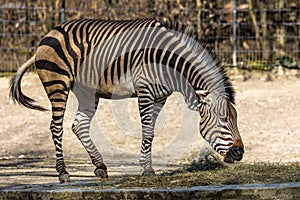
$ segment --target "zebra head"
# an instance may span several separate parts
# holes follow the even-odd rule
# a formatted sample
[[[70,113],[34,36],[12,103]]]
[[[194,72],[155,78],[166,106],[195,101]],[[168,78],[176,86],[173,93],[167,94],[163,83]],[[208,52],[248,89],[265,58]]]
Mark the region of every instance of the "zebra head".
[[[235,160],[239,161],[242,159],[244,151],[244,146],[240,135],[238,130],[237,123],[237,113],[233,105],[229,100],[222,96],[211,93],[205,90],[197,90],[196,93],[199,98],[199,110],[201,118],[200,121],[200,133],[207,142],[220,154],[224,156],[224,161],[232,164]]]

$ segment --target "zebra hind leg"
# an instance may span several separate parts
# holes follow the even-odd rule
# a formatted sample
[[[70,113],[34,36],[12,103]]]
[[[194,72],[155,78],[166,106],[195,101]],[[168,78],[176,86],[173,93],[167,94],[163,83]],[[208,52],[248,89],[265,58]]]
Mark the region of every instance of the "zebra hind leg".
[[[52,118],[50,128],[52,134],[52,138],[55,146],[56,152],[56,169],[59,174],[59,180],[61,183],[70,181],[69,173],[67,172],[66,167],[64,161],[62,144],[63,128],[63,123],[66,106],[69,92],[70,79],[66,76],[62,76],[59,72],[64,71],[63,67],[65,63],[61,63],[57,65],[51,62],[44,60],[39,60],[35,62],[38,74],[46,92],[49,99],[51,103],[52,109]],[[52,55],[54,60],[55,55],[50,54],[49,59]],[[44,56],[37,53],[37,56],[42,57]],[[51,70],[57,70],[57,74],[53,71]]]
[[[66,167],[64,161],[62,147],[62,139],[63,131],[62,118],[61,120],[55,117],[53,117],[51,122],[50,129],[52,133],[52,138],[54,142],[56,150],[56,169],[59,174],[59,179],[60,183],[69,182],[70,182],[70,179],[69,174],[66,170]]]
[[[92,93],[87,93],[88,89],[84,89],[82,90],[75,90],[74,92],[77,98],[79,103],[79,107],[75,117],[75,119],[72,126],[72,129],[74,133],[78,138],[88,153],[92,161],[92,162],[96,167],[97,168],[93,171],[97,177],[106,178],[108,177],[107,171],[107,167],[105,165],[103,161],[102,155],[101,155],[92,141],[89,132],[90,127],[90,123],[96,111],[99,100],[99,98],[95,98],[95,96],[90,94],[94,94]],[[79,85],[78,87],[78,88],[80,89]]]
[[[68,92],[64,90],[56,90],[56,92],[51,94],[50,92],[48,95],[49,97],[52,105],[52,119],[51,123],[50,128],[56,151],[56,169],[59,174],[59,181],[62,183],[66,182],[70,182],[70,179],[69,174],[66,170],[66,167],[64,161],[62,145],[63,127],[63,121],[67,98],[68,96]],[[51,96],[49,96],[50,93]]]
[[[104,163],[101,155],[92,141],[90,137],[89,132],[90,124],[92,117],[88,116],[85,112],[78,110],[80,111],[77,111],[75,119],[72,126],[72,129],[74,133],[78,138],[88,153],[92,161],[92,162],[96,167],[97,168],[93,171],[97,177],[106,178],[108,177],[107,170],[107,168]]]

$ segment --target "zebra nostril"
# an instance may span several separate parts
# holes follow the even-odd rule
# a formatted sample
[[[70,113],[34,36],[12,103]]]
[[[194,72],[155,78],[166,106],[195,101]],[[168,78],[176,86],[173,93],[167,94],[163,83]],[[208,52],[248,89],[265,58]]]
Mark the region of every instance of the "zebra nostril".
[[[230,154],[234,160],[239,161],[243,158],[244,151],[243,148],[239,147],[234,147],[230,150]]]
[[[244,152],[243,148],[236,146],[232,146],[234,147],[231,147],[229,151],[228,151],[224,160],[225,162],[229,163],[233,163],[235,161],[240,161],[243,157]]]
[[[241,151],[239,147],[234,147],[236,148],[232,148],[232,151],[233,155],[238,155],[242,152]]]

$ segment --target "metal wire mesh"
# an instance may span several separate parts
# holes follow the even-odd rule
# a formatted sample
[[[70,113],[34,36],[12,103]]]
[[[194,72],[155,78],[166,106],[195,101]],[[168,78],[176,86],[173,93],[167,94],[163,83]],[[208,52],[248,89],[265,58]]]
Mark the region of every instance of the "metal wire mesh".
[[[218,0],[214,1],[196,0],[147,0],[87,0],[83,1],[77,0],[66,0],[65,19],[88,18],[111,19],[155,18],[161,20],[171,20],[185,25],[197,35],[200,41],[210,46],[225,65],[232,65],[233,45],[233,27],[234,23],[233,16],[234,0]],[[236,24],[237,32],[236,36],[237,62],[238,67],[248,67],[260,69],[269,69],[278,64],[291,68],[299,68],[300,64],[300,0],[285,1],[281,0],[275,1],[267,0],[263,1],[255,0],[239,0],[236,6]],[[54,26],[60,23],[61,11],[61,0],[46,1],[40,0],[1,0],[0,11],[0,51],[1,55],[0,72],[14,71],[33,54],[37,47],[39,40]]]

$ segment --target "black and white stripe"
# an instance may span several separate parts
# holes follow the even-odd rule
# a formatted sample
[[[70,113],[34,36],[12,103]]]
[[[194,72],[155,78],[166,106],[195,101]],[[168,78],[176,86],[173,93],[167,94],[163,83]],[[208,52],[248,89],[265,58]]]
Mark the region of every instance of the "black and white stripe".
[[[203,136],[214,148],[218,152],[224,155],[227,161],[238,160],[236,147],[240,147],[243,151],[243,145],[236,124],[236,112],[234,108],[234,92],[231,85],[222,68],[211,53],[182,30],[175,29],[168,25],[152,19],[141,19],[124,21],[80,19],[68,21],[55,27],[41,40],[36,54],[18,70],[11,82],[11,93],[14,100],[27,107],[40,110],[44,109],[34,104],[32,100],[21,93],[20,82],[22,76],[31,64],[35,63],[38,73],[52,105],[52,117],[51,130],[56,149],[57,161],[56,168],[60,175],[60,182],[69,181],[69,175],[65,168],[62,150],[63,118],[66,106],[69,90],[73,91],[78,100],[79,105],[72,129],[90,155],[93,163],[97,168],[95,172],[98,176],[107,177],[107,170],[101,155],[96,148],[89,135],[89,128],[90,122],[94,115],[100,98],[108,98],[115,99],[131,97],[138,97],[139,108],[142,125],[142,139],[140,163],[144,170],[144,174],[153,174],[151,155],[151,148],[154,135],[154,128],[157,117],[165,103],[168,96],[175,91],[182,93],[189,108],[197,111],[201,114],[200,132]],[[236,153],[227,154],[234,147]]]

